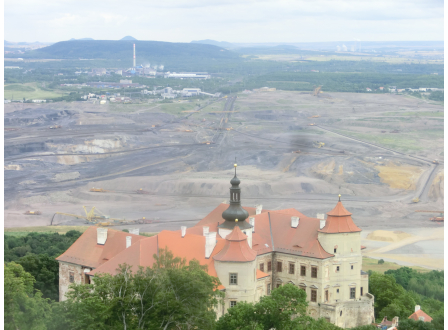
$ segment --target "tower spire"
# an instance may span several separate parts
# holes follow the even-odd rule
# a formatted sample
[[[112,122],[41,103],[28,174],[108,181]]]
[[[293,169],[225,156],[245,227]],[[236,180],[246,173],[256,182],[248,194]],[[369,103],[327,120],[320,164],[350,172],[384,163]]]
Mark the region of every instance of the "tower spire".
[[[235,173],[234,177],[232,178],[230,182],[232,186],[230,188],[230,204],[228,208],[222,213],[222,216],[225,221],[217,227],[231,229],[237,226],[241,229],[246,229],[251,228],[251,225],[245,221],[249,216],[248,212],[242,208],[241,203],[241,188],[239,187],[240,181],[237,176],[236,171],[237,167],[236,156],[234,165]]]

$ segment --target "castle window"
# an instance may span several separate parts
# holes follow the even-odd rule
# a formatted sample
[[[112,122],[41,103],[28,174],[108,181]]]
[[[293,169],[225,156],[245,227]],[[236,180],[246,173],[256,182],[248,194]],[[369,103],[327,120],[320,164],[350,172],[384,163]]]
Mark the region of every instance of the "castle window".
[[[351,270],[355,269],[354,268],[354,265],[351,265]]]
[[[271,271],[272,269],[272,262],[270,261],[268,261],[267,266],[267,271]]]
[[[356,292],[356,288],[350,288],[350,299],[355,299]]]
[[[317,290],[313,290],[312,288],[311,293],[311,302],[317,302]]]
[[[237,285],[238,284],[237,281],[238,283],[237,277],[237,273],[230,273],[229,284],[233,285]]]
[[[303,266],[302,264],[301,269],[301,276],[306,276],[306,266]]]
[[[338,252],[337,251],[336,247],[335,249],[334,247],[334,253]]]
[[[311,267],[311,277],[313,278],[317,278],[317,267]]]
[[[361,287],[360,290],[360,295],[363,296],[363,287]]]
[[[339,289],[337,289],[336,292],[339,293]]]
[[[289,274],[295,274],[295,265],[294,263],[290,263],[289,266]]]
[[[267,284],[267,295],[270,295],[271,291],[271,284],[269,284],[271,283]]]
[[[69,274],[69,279],[70,283],[74,283],[74,272],[70,271]]]
[[[300,288],[300,289],[304,291],[306,291],[306,287],[302,285],[298,287]]]
[[[235,301],[230,301],[230,307],[232,307],[236,306],[237,302]]]
[[[340,270],[340,266],[337,266],[336,268],[336,272],[339,272]]]
[[[86,275],[85,276],[85,284],[90,284],[90,276]]]
[[[325,290],[325,302],[328,302],[329,300],[329,294],[328,290]]]
[[[276,289],[277,288],[281,287],[281,283],[277,283]]]
[[[277,262],[277,272],[282,272],[282,262]]]
[[[259,265],[259,269],[264,272],[264,263],[262,263]]]

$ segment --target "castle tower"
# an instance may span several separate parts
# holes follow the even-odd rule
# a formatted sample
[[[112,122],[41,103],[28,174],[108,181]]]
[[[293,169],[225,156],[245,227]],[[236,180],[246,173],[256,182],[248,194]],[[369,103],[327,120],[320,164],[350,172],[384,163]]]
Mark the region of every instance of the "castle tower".
[[[226,289],[226,295],[224,301],[225,310],[240,301],[255,302],[256,284],[257,280],[256,275],[256,260],[257,254],[248,244],[247,236],[243,233],[238,225],[235,225],[231,233],[226,238],[226,243],[220,252],[213,257],[214,261],[214,265],[218,276],[222,284]]]
[[[220,236],[224,238],[233,231],[234,228],[237,227],[245,233],[248,237],[248,241],[250,246],[252,241],[252,225],[245,221],[249,216],[248,212],[242,208],[241,203],[241,188],[239,187],[240,181],[237,177],[236,171],[237,165],[235,162],[234,166],[235,170],[235,174],[230,182],[232,186],[230,188],[230,204],[228,208],[222,213],[222,217],[225,221],[218,225],[218,231]]]
[[[320,230],[318,230],[318,239],[325,251],[334,255],[332,265],[329,270],[332,278],[333,285],[338,285],[340,289],[334,298],[338,301],[354,301],[368,291],[368,286],[361,282],[361,271],[362,265],[360,228],[356,226],[351,217],[352,213],[346,210],[341,201],[339,196],[339,200],[334,209],[327,213],[327,220],[321,220]]]

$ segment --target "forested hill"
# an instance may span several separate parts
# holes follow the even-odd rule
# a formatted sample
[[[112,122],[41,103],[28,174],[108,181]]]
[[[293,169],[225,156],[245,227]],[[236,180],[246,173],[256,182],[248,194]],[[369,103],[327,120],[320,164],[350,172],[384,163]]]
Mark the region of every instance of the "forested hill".
[[[136,46],[136,58],[137,64],[151,62],[157,62],[160,64],[167,64],[162,62],[170,59],[185,60],[189,61],[194,60],[206,59],[215,60],[232,60],[239,59],[239,55],[231,51],[212,45],[193,43],[176,43],[153,41],[144,41],[122,40],[115,41],[109,40],[71,40],[56,43],[50,46],[27,52],[21,56],[25,58],[69,59],[100,59],[119,60],[128,62],[132,65],[133,49],[134,42]]]

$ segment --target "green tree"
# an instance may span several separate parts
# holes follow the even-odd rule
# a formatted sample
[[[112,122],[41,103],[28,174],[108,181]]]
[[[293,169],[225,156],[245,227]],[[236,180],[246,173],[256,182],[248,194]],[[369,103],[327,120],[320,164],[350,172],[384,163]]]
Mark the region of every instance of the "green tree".
[[[27,329],[34,330],[46,330],[45,320],[49,317],[51,310],[50,300],[42,298],[42,294],[38,291],[34,292],[33,286],[35,281],[32,275],[24,271],[22,266],[13,262],[5,264],[4,273],[4,325],[7,330]]]

